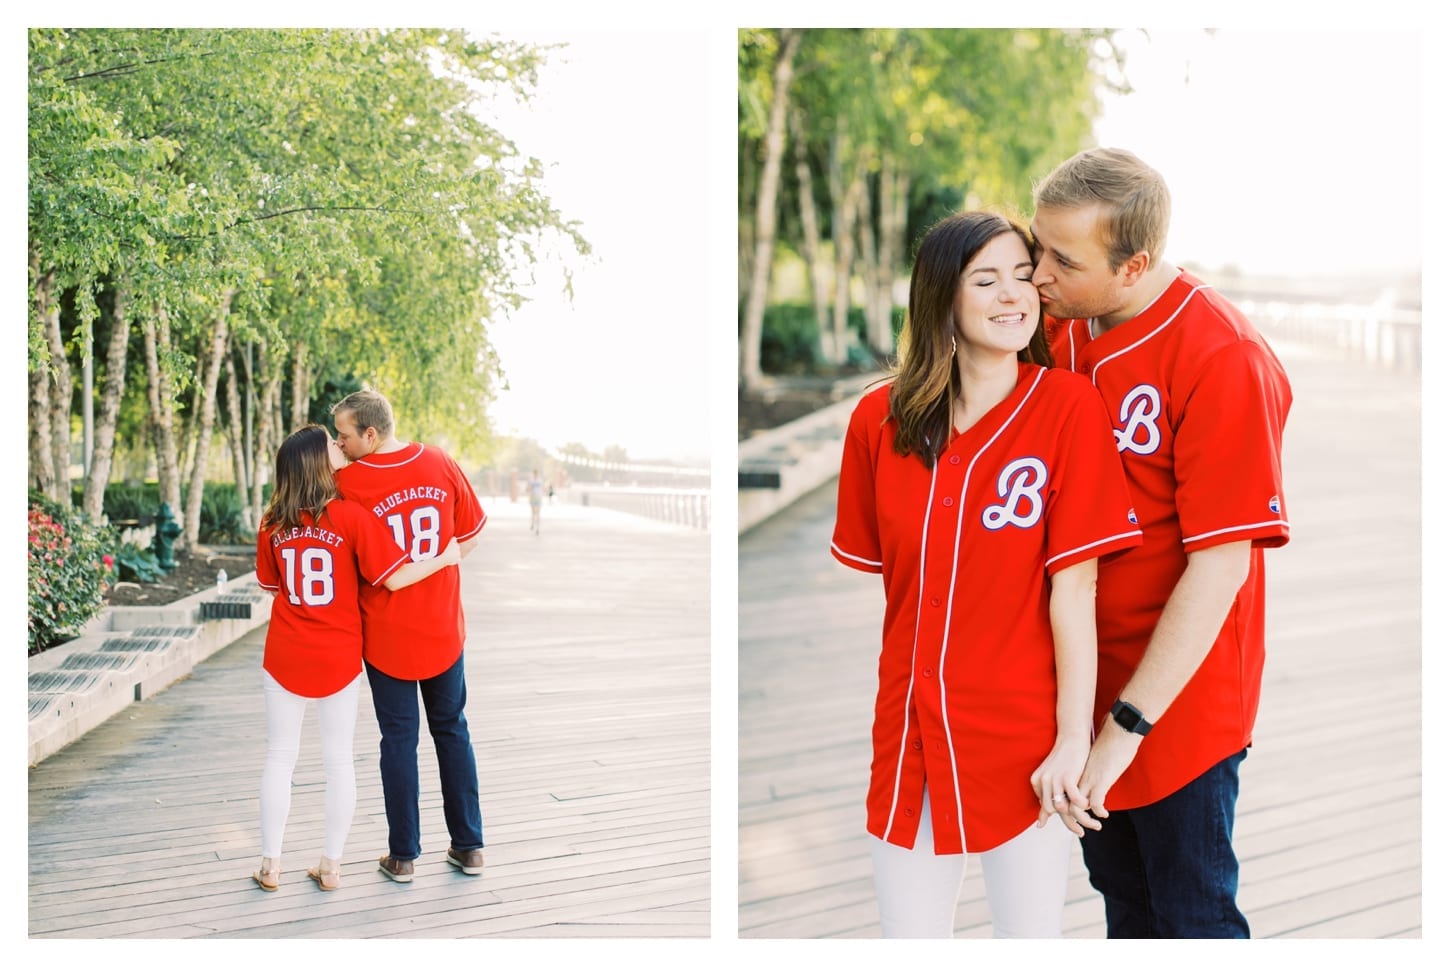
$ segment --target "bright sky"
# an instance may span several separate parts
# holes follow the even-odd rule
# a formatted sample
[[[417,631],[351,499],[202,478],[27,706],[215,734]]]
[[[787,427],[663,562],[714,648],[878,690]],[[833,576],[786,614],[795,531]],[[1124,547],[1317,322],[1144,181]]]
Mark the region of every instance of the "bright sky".
[[[1363,29],[1330,31],[1170,30],[1124,30],[1118,34],[1127,53],[1126,73],[1136,93],[1108,99],[1096,132],[1100,144],[1128,148],[1162,172],[1173,194],[1174,212],[1168,256],[1216,269],[1233,263],[1248,273],[1324,274],[1415,271],[1421,264],[1421,116],[1420,35],[1401,26],[1397,32]]]
[[[552,447],[579,441],[598,453],[611,444],[625,447],[631,460],[709,457],[706,371],[709,365],[703,295],[709,264],[703,248],[705,193],[704,39],[701,34],[640,31],[545,33],[509,30],[500,35],[537,44],[567,43],[549,56],[530,107],[499,101],[490,123],[547,166],[545,189],[565,218],[576,220],[594,250],[588,259],[555,257],[538,266],[532,304],[494,325],[491,335],[510,383],[493,407],[494,426],[502,433],[530,436]],[[565,263],[573,269],[573,302],[562,295]]]

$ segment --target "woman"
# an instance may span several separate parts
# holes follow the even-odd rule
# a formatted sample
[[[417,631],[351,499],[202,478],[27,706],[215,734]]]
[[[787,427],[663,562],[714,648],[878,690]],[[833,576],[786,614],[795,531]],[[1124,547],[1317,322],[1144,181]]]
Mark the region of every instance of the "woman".
[[[340,499],[332,475],[344,459],[322,426],[308,425],[290,435],[278,450],[273,494],[258,531],[257,583],[275,596],[262,659],[267,719],[268,747],[261,788],[262,860],[253,878],[265,892],[278,889],[283,833],[290,805],[291,779],[299,748],[302,719],[308,700],[317,700],[326,780],[324,842],[321,860],[307,872],[323,891],[340,886],[340,861],[356,803],[353,740],[362,667],[362,630],[358,596],[360,579],[396,591],[460,560],[456,540],[435,557],[413,563],[388,530],[366,507]]]
[[[832,553],[847,566],[883,575],[886,602],[866,812],[884,936],[949,937],[967,853],[980,854],[995,936],[1059,937],[1073,833],[1100,826],[1076,786],[1091,743],[1096,645],[1093,598],[1097,558],[1141,543],[1104,407],[1086,378],[1049,367],[1028,236],[1021,227],[992,212],[948,216],[927,232],[913,268],[901,360],[893,381],[866,394],[851,418],[843,454]]]

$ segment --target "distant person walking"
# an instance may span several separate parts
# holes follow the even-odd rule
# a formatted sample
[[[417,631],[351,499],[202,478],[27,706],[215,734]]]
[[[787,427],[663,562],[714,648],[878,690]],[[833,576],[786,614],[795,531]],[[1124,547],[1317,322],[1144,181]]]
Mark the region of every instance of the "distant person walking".
[[[531,519],[531,531],[537,535],[541,533],[541,511],[544,495],[544,482],[540,479],[538,471],[534,470],[528,485],[528,489]]]
[[[447,569],[395,596],[363,591],[363,655],[380,732],[380,767],[389,831],[389,850],[379,861],[379,870],[396,882],[411,882],[421,845],[417,751],[420,693],[437,757],[445,819],[450,841],[445,860],[466,874],[481,874],[484,865],[482,820],[475,758],[465,714],[464,622],[458,569]],[[414,561],[428,560],[455,539],[465,557],[476,544],[486,518],[472,486],[457,463],[441,449],[395,438],[393,410],[383,394],[361,389],[334,405],[332,411],[342,454],[351,462],[336,473],[342,496],[365,507],[384,522]]]
[[[402,589],[461,559],[457,543],[451,540],[438,555],[415,563],[397,546],[386,528],[361,506],[339,499],[333,472],[344,461],[323,427],[309,424],[290,435],[277,451],[273,493],[257,535],[256,582],[275,596],[264,646],[262,679],[267,721],[267,749],[260,794],[262,858],[253,878],[264,891],[276,891],[280,882],[280,860],[304,713],[309,701],[318,704],[325,777],[323,850],[318,865],[307,872],[323,891],[340,886],[340,862],[357,801],[352,751],[364,646],[359,597],[360,586]]]

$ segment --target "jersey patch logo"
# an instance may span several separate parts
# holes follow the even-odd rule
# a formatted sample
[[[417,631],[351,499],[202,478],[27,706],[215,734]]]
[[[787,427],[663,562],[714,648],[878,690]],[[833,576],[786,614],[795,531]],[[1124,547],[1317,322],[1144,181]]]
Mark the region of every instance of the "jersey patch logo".
[[[1004,468],[999,476],[996,487],[999,496],[1005,498],[1003,504],[987,506],[982,515],[983,526],[991,530],[998,530],[1010,524],[1023,528],[1032,527],[1041,517],[1044,506],[1041,491],[1047,480],[1047,469],[1043,461],[1034,457],[1025,457],[1013,461]]]
[[[1140,384],[1125,395],[1120,408],[1120,419],[1123,425],[1122,429],[1114,429],[1118,452],[1129,450],[1140,455],[1153,454],[1161,444],[1161,434],[1155,422],[1162,410],[1161,399],[1157,388],[1149,384]]]
[[[1135,525],[1138,525],[1138,519],[1134,508],[1130,508],[1127,515],[1129,522]]]
[[[1273,513],[1278,514],[1281,506],[1278,495],[1273,495],[1270,499],[1268,504],[1269,508]]]

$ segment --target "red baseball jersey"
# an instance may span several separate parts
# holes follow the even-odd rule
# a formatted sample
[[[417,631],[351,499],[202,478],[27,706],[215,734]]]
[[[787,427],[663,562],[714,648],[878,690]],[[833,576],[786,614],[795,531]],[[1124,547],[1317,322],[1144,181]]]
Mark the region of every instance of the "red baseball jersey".
[[[1135,546],[1141,539],[1101,401],[1080,376],[1019,363],[1019,379],[1012,393],[963,434],[955,434],[933,468],[893,450],[896,422],[888,418],[890,385],[867,394],[852,414],[843,451],[832,552],[846,566],[883,575],[886,602],[867,803],[867,831],[908,849],[916,842],[924,786],[931,797],[935,853],[981,852],[996,847],[1029,827],[1039,812],[1029,776],[1051,750],[1056,736],[1055,657],[1049,613],[1050,575],[1070,565]]]
[[[413,442],[391,453],[371,454],[340,469],[335,476],[342,496],[367,508],[389,528],[397,545],[405,549],[413,562],[435,557],[455,536],[461,543],[477,535],[487,519],[472,487],[460,467],[442,449]],[[392,593],[380,588],[365,588],[361,597],[365,660],[391,677],[418,681],[436,676],[449,668],[462,653],[465,634],[458,567],[446,567],[421,581]]]
[[[329,502],[318,520],[304,510],[301,526],[258,529],[256,579],[261,588],[276,592],[264,646],[263,667],[289,692],[308,697],[326,697],[345,687],[362,672],[363,632],[359,598],[360,586],[378,586],[409,560],[384,528],[363,509],[340,499]]]
[[[1250,745],[1257,711],[1265,653],[1263,549],[1286,544],[1290,533],[1281,469],[1281,438],[1291,400],[1289,382],[1277,357],[1241,313],[1210,287],[1184,271],[1144,312],[1092,339],[1087,320],[1049,320],[1049,337],[1057,364],[1088,376],[1106,403],[1144,538],[1142,546],[1103,565],[1098,580],[1099,675],[1094,722],[1101,722],[1140,661],[1167,600],[1195,550],[1246,540],[1252,541],[1250,573],[1206,659],[1143,742],[1133,763],[1108,793],[1109,810],[1143,806],[1171,794],[1226,757]]]

